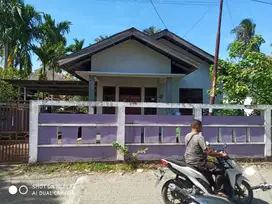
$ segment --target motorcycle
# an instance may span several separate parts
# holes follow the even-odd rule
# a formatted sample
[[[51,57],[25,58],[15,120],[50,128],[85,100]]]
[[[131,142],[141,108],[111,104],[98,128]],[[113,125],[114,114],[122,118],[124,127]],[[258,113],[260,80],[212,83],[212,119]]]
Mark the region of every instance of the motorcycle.
[[[257,186],[251,187],[249,181],[246,177],[247,176],[255,174],[255,170],[252,168],[242,169],[244,168],[229,157],[225,158],[217,158],[216,161],[224,167],[224,185],[223,190],[229,198],[226,198],[214,195],[214,192],[209,182],[203,174],[199,172],[196,168],[186,164],[184,160],[164,159],[161,160],[162,164],[175,174],[175,178],[169,180],[164,183],[161,192],[162,198],[165,204],[171,204],[175,203],[186,204],[228,204],[232,203],[239,204],[250,204],[253,199],[253,190],[260,189],[264,191],[272,189],[272,184],[267,184],[265,183]],[[158,185],[163,178],[166,172],[162,169],[157,169],[154,173],[158,180],[156,185]],[[227,146],[225,143],[223,150],[217,150],[217,152],[226,152]],[[207,143],[208,147],[209,143]]]

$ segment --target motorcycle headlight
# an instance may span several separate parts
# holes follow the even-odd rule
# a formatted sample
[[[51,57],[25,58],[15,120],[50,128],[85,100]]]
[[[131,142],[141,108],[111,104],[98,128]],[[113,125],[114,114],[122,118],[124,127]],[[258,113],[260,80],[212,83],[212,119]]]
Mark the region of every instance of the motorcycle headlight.
[[[247,176],[253,176],[256,172],[256,170],[252,167],[246,167],[244,170],[244,174]]]

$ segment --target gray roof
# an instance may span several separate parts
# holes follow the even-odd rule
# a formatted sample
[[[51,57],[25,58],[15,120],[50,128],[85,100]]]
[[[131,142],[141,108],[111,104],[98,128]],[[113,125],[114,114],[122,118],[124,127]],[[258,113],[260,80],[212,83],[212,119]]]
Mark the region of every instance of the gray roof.
[[[136,40],[154,50],[164,55],[170,59],[175,63],[188,68],[191,72],[198,68],[202,62],[200,61],[203,60],[209,63],[212,63],[212,56],[200,49],[175,35],[167,30],[162,31],[157,34],[150,36],[134,28],[129,29],[121,32],[111,36],[95,44],[89,46],[79,51],[73,53],[59,60],[60,67],[78,78],[81,78],[74,71],[83,71],[78,67],[83,64],[91,61],[91,56],[97,53],[114,46],[118,44],[131,39]],[[157,40],[164,36],[168,38],[172,36],[173,41],[179,42],[179,46],[187,46],[187,51],[192,49],[192,53],[185,53],[179,51],[173,47],[160,42]],[[201,57],[199,59],[191,57],[193,53]]]
[[[205,51],[198,47],[185,40],[172,32],[170,32],[170,31],[166,29],[152,35],[152,38],[159,39],[164,38],[184,49],[195,55],[199,57],[203,60],[207,62],[212,64],[214,60],[214,56]]]

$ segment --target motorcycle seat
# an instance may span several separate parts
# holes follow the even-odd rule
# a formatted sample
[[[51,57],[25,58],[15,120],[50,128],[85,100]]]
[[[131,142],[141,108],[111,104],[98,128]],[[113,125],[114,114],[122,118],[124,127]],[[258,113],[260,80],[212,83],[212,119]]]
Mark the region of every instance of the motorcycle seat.
[[[197,170],[197,168],[186,163],[184,159],[179,160],[177,159],[169,159],[167,160],[179,166],[185,167],[189,167],[194,169]]]

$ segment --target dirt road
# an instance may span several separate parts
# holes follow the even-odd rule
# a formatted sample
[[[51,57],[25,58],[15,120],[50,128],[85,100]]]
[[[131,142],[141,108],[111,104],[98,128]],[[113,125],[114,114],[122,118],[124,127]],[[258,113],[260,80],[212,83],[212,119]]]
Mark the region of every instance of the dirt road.
[[[160,188],[155,188],[156,179],[152,171],[145,171],[147,172],[124,173],[88,173],[82,174],[65,172],[57,174],[46,175],[38,174],[14,176],[5,176],[0,177],[0,203],[3,204],[82,204],[162,204],[160,196]],[[253,204],[263,204],[272,203],[272,189],[270,193],[266,192],[255,192],[255,199]],[[264,168],[260,169],[260,173],[267,181],[272,183],[272,168]],[[250,178],[252,186],[261,182],[261,176],[256,175]],[[166,177],[171,177],[171,174]]]

